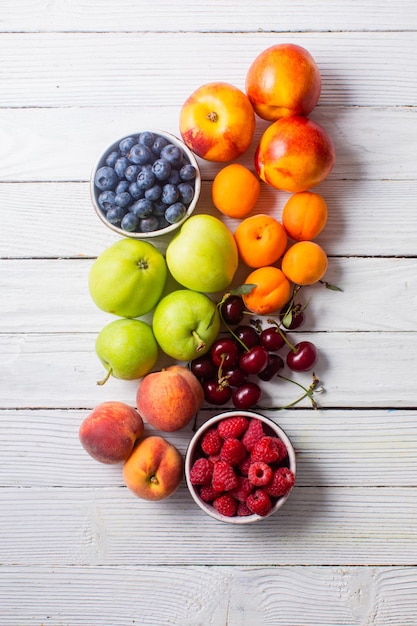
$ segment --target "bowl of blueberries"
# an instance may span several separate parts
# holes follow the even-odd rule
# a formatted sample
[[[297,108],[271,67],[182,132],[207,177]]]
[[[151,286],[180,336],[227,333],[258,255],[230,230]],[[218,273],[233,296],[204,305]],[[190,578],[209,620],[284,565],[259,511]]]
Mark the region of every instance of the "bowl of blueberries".
[[[136,132],[118,139],[105,149],[94,165],[90,184],[91,200],[98,216],[106,226],[123,236],[140,239],[153,237],[169,233],[179,227],[193,212],[199,198],[201,187],[201,176],[195,156],[182,141],[164,130]]]

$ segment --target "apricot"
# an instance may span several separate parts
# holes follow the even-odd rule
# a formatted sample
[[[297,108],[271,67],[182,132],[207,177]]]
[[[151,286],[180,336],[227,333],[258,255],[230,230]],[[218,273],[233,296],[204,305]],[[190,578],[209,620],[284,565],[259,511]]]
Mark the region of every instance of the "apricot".
[[[116,464],[125,461],[130,454],[136,441],[142,437],[144,430],[144,424],[142,418],[136,409],[124,403],[108,401],[100,404],[84,419],[79,429],[79,438],[82,445],[91,457],[104,464]]]
[[[160,431],[171,432],[184,428],[195,416],[203,404],[204,396],[201,384],[193,373],[186,367],[179,365],[173,365],[163,370],[151,373],[142,378],[138,388],[136,397],[137,407],[144,420]]]
[[[246,91],[249,99],[256,113],[265,120],[274,121],[280,118],[295,115],[307,115],[312,111],[320,97],[321,89],[321,76],[317,65],[311,54],[305,48],[294,44],[285,43],[272,46],[260,53],[251,64],[246,77]]]
[[[280,119],[273,123],[266,129],[261,138],[255,154],[255,168],[260,178],[265,182],[275,188],[293,193],[304,191],[316,186],[326,178],[332,169],[335,161],[335,152],[332,140],[326,130],[319,124],[305,117],[293,116]]]
[[[140,441],[124,464],[123,471],[123,476],[126,486],[138,497],[146,500],[157,501],[168,497],[174,493],[180,484],[183,476],[183,457],[175,446],[160,436],[148,436]]]

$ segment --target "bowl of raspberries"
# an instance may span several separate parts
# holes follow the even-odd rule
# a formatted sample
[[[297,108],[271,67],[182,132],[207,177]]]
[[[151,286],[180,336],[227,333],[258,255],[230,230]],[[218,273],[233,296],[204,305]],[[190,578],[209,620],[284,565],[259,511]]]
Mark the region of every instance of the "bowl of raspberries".
[[[93,205],[98,216],[106,226],[122,236],[141,239],[153,237],[169,233],[179,227],[193,212],[199,198],[201,187],[201,176],[195,156],[184,143],[172,134],[160,130],[136,132],[120,138],[107,147],[97,160],[93,168],[90,183],[90,193]]]
[[[196,432],[189,443],[185,458],[185,474],[187,485],[192,497],[198,506],[211,517],[223,522],[238,524],[247,524],[267,518],[281,508],[288,498],[294,485],[296,472],[296,459],[294,450],[290,440],[282,429],[270,419],[258,413],[249,411],[228,411],[208,419]]]

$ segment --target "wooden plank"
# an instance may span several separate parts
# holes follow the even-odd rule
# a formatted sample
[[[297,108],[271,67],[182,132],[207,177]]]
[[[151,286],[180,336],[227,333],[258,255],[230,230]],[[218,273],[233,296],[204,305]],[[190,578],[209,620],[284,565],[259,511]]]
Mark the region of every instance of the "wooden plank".
[[[56,0],[52,3],[45,0],[34,3],[27,0],[3,0],[0,31],[86,31],[95,32],[100,31],[125,32],[154,30],[159,31],[181,31],[192,30],[197,32],[216,31],[263,31],[278,30],[282,32],[342,30],[362,31],[387,30],[411,30],[416,27],[416,23],[413,0],[397,0],[394,6],[389,0],[368,0],[365,4],[359,0],[341,0],[329,4],[326,0],[319,0],[312,5],[308,0],[281,0],[278,8],[275,0],[264,0],[260,2],[241,0],[237,11],[234,2],[216,3],[212,9],[207,11],[207,4],[202,0],[183,0],[175,5],[168,0],[155,0],[151,3],[122,0],[115,5],[113,0],[96,0],[87,6],[82,0],[72,0],[70,4],[64,0]]]
[[[89,408],[102,401],[117,399],[131,404],[135,402],[138,381],[124,381],[111,378],[103,387],[95,383],[103,378],[104,370],[95,353],[94,348],[97,333],[4,334],[0,334],[0,351],[3,356],[0,366],[0,408]],[[416,407],[415,383],[416,373],[417,333],[400,332],[335,332],[299,333],[296,338],[313,340],[319,351],[319,362],[315,368],[325,392],[316,398],[322,408],[337,407],[341,408]],[[278,381],[263,384],[262,407],[282,407],[296,400],[302,391],[290,382]],[[293,376],[295,380],[307,387],[312,383],[310,373]],[[162,355],[154,368],[159,369],[173,362]],[[310,407],[310,401],[304,400],[301,406]]]
[[[0,35],[0,49],[3,62],[0,68],[0,83],[2,87],[1,107],[47,107],[90,106],[93,100],[99,106],[155,106],[182,105],[187,96],[201,84],[213,81],[227,81],[244,90],[247,71],[254,58],[268,46],[289,41],[289,34],[276,32],[230,33],[196,33],[192,32],[166,33],[145,32],[141,33],[13,33]],[[290,41],[306,47],[315,58],[322,76],[322,91],[319,106],[415,106],[417,102],[413,69],[417,61],[417,32],[376,32],[367,34],[347,32],[291,33]],[[155,50],[170,50],[166,55],[155,54]]]
[[[310,303],[306,309],[304,331],[320,332],[391,331],[415,331],[416,319],[413,295],[417,290],[417,260],[413,258],[338,258],[329,259],[329,268],[324,278],[342,288],[344,292],[334,292],[318,284],[302,288],[298,295],[299,302]],[[94,259],[56,260],[27,260],[0,260],[0,288],[9,295],[3,304],[0,322],[0,331],[8,333],[15,332],[95,332],[116,317],[99,310],[93,302],[88,290],[88,275]],[[251,270],[242,264],[236,274],[232,286],[241,285]],[[222,294],[212,294],[213,300],[220,301]],[[29,321],[27,315],[28,302],[31,312]],[[151,316],[147,315],[144,319],[150,322]],[[387,302],[396,304],[387,308]],[[356,304],[360,299],[361,307]]]
[[[414,487],[417,480],[417,428],[414,410],[344,410],[336,409],[316,411],[302,409],[294,411],[263,412],[284,429],[295,447],[297,458],[297,487],[328,487]],[[78,427],[90,411],[83,409],[61,410],[0,410],[0,438],[2,442],[2,470],[0,478],[1,487],[20,488],[76,487],[80,489],[88,487],[115,488],[123,486],[120,466],[115,467],[103,465],[90,458],[79,442]],[[191,427],[168,434],[161,433],[146,424],[145,435],[156,434],[164,436],[184,455],[192,433]],[[216,413],[216,409],[206,409],[199,414],[198,425]]]
[[[0,557],[3,565],[122,565],[256,565],[261,563],[265,565],[391,565],[395,553],[395,565],[415,565],[417,553],[417,531],[415,521],[417,513],[417,487],[332,487],[314,488],[294,487],[292,494],[279,513],[249,527],[229,525],[213,520],[198,509],[183,485],[169,498],[156,503],[138,499],[126,488],[31,488],[27,489],[3,488],[0,504]],[[161,550],[161,535],[165,541]]]
[[[178,122],[179,108],[175,106],[157,108],[136,106],[111,108],[99,107],[44,109],[0,109],[0,169],[2,182],[53,181],[88,181],[95,161],[108,144],[125,135],[138,130],[155,128],[158,119],[158,127],[178,135]],[[345,180],[415,180],[415,158],[417,142],[417,108],[380,108],[350,107],[332,108],[324,107],[314,112],[314,120],[321,122],[334,140],[337,160],[329,179]],[[265,124],[259,121],[252,145],[238,161],[253,169],[253,155]],[[222,165],[200,160],[203,178],[210,181]]]
[[[88,623],[97,626],[125,626],[128,622],[157,626],[166,623],[184,626],[218,626],[223,623],[232,626],[266,626],[283,623],[289,626],[298,626],[302,623],[311,626],[328,626],[371,623],[375,626],[415,626],[416,596],[409,592],[417,585],[417,568],[413,567],[231,567],[174,566],[173,567],[138,566],[74,567],[69,568],[48,566],[27,568],[16,566],[4,567],[0,592],[2,606],[1,625],[8,626],[12,623],[47,623],[53,626],[65,623],[75,626]],[[23,589],[26,602],[22,602]]]
[[[2,183],[0,187],[0,205],[9,209],[3,211],[0,235],[0,257],[71,257],[96,256],[109,245],[118,239],[117,235],[102,225],[91,206],[88,183],[25,183],[18,186],[14,183]],[[327,202],[329,215],[326,227],[317,239],[329,255],[393,255],[414,256],[416,251],[417,213],[415,209],[415,180],[400,181],[342,180],[329,179],[320,186],[319,191]],[[259,201],[251,214],[268,213],[281,220],[282,208],[290,195],[263,185]],[[204,181],[196,213],[208,213],[221,217],[233,232],[239,221],[222,217],[213,206],[211,198],[211,181]],[[164,237],[153,240],[159,249],[163,249],[169,239]],[[395,216],[395,233],[392,232],[394,212]],[[50,229],[51,224],[56,225],[52,235]]]

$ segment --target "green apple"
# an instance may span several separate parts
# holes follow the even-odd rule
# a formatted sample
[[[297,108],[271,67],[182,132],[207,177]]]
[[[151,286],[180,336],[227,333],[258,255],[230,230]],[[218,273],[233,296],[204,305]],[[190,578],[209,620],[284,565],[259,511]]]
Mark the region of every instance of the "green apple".
[[[94,262],[89,272],[89,291],[94,302],[100,309],[118,316],[130,318],[139,317],[151,311],[162,296],[167,276],[167,268],[165,259],[161,252],[153,245],[145,241],[125,238],[113,244],[101,253]]]
[[[220,318],[217,306],[206,294],[186,289],[179,289],[163,297],[156,306],[153,316],[153,329],[155,337],[161,349],[169,356],[180,361],[189,361],[200,355],[207,353],[210,349],[220,330]]]
[[[150,371],[157,361],[159,349],[151,326],[144,321],[133,319],[118,319],[106,325],[100,332],[97,337],[95,346],[97,355],[107,371],[107,376],[97,384],[104,384],[111,375],[118,379],[131,380],[141,378]]]
[[[191,290],[210,293],[218,292],[227,288],[232,281],[238,266],[238,252],[235,240],[231,232],[222,221],[215,217],[201,214],[190,217],[183,225],[168,245],[166,253],[166,262],[171,273],[177,282]]]

